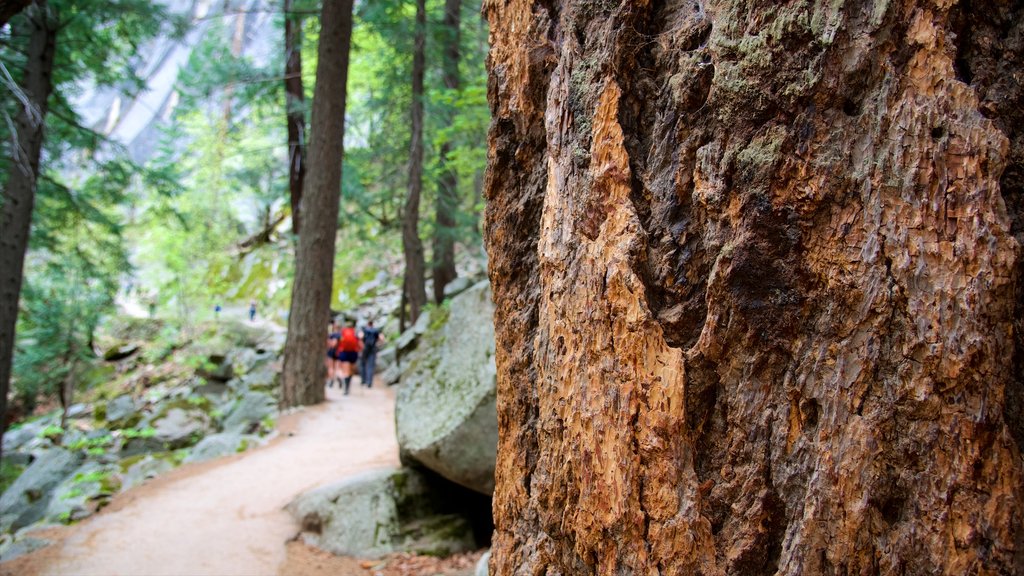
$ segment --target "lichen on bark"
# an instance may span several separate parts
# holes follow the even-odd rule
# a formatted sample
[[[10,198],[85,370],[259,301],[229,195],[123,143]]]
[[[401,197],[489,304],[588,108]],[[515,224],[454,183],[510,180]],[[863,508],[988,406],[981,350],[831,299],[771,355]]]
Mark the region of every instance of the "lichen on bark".
[[[510,0],[483,4],[491,29],[487,241],[496,309],[499,428],[493,568],[498,574],[906,574],[1019,573],[1024,571],[1024,497],[1021,304],[1022,143],[1019,81],[1023,58],[1021,2],[872,2],[693,0],[626,2]]]

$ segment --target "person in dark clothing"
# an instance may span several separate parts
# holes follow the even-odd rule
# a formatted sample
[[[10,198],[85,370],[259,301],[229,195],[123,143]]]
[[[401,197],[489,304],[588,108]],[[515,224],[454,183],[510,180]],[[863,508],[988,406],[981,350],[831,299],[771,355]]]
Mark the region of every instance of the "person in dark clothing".
[[[379,329],[375,328],[372,318],[363,329],[360,336],[363,346],[361,361],[361,384],[369,388],[372,387],[373,379],[375,370],[376,356],[379,345],[385,342],[385,338]]]
[[[327,346],[325,364],[327,371],[327,387],[332,387],[335,378],[339,369],[338,361],[336,357],[336,350],[338,342],[341,336],[340,330],[332,319],[328,325]]]

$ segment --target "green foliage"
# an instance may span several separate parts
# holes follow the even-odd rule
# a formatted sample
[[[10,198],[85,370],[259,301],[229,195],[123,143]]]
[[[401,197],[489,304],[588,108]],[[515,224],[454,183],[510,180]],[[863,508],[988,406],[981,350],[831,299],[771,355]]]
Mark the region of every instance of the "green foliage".
[[[25,467],[13,463],[7,458],[0,460],[0,495],[4,492],[14,483],[24,470]]]
[[[64,429],[59,426],[55,424],[52,424],[47,426],[39,432],[38,437],[45,438],[56,441],[64,434]]]
[[[15,403],[30,412],[39,396],[55,396],[66,380],[77,382],[95,360],[91,350],[93,333],[100,317],[111,309],[123,272],[129,268],[121,234],[123,209],[128,199],[127,191],[140,172],[105,137],[85,126],[70,103],[84,86],[116,86],[138,91],[144,84],[133,71],[139,45],[159,33],[181,33],[183,21],[168,14],[162,5],[142,0],[52,0],[46,5],[56,19],[58,30],[52,74],[54,87],[46,120],[43,161],[37,185],[33,223],[20,302],[12,380]],[[0,61],[17,84],[24,76],[28,23],[26,13],[20,14],[0,34]],[[7,159],[12,157],[10,122],[0,122],[0,157],[4,157],[0,178],[0,188],[5,184],[9,168]],[[0,115],[11,119],[20,105],[17,98],[0,98]]]

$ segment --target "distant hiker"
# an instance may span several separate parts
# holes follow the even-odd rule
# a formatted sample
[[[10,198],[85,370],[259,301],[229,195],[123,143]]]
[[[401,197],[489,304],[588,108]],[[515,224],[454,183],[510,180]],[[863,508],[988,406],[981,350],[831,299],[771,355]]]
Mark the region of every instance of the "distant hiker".
[[[340,365],[340,384],[344,384],[344,394],[348,396],[353,371],[354,363],[358,360],[360,350],[362,349],[362,343],[358,338],[355,329],[350,326],[345,326],[341,331],[340,336],[336,348],[336,357]]]
[[[363,344],[363,348],[361,360],[361,384],[371,389],[373,381],[375,370],[376,357],[379,345],[386,341],[380,330],[374,327],[374,322],[371,318],[362,330],[360,337]]]
[[[254,321],[256,314],[256,307],[257,305],[254,299],[250,301],[249,312],[249,318],[250,322]]]
[[[335,378],[337,374],[338,364],[336,349],[341,335],[337,325],[332,319],[328,324],[327,346],[325,363],[327,370],[327,387],[332,387]]]
[[[220,304],[216,304],[214,309],[215,313],[215,319],[219,320],[219,315],[222,310],[222,306]]]

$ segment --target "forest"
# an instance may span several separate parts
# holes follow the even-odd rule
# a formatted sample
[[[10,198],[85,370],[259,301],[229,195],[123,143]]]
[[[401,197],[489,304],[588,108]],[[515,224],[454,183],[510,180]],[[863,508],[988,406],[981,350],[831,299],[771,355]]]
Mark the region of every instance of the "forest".
[[[4,26],[2,49],[6,91],[3,131],[4,244],[4,357],[10,360],[11,405],[8,420],[31,413],[38,404],[61,399],[65,386],[89,387],[96,327],[120,305],[155,314],[186,332],[214,316],[216,307],[245,307],[256,300],[262,313],[283,321],[290,306],[303,181],[310,165],[308,146],[320,27],[319,3],[295,1],[204,3],[158,3],[131,1],[35,3]],[[353,11],[345,129],[345,168],[340,192],[337,244],[328,283],[332,310],[353,308],[358,287],[381,272],[403,266],[403,229],[418,247],[408,264],[419,285],[409,300],[410,325],[427,302],[423,270],[454,278],[454,248],[482,252],[479,222],[488,117],[484,68],[486,30],[477,6],[451,1],[417,7],[405,2],[366,2]],[[160,58],[176,58],[181,45],[190,47],[172,86],[164,86]],[[26,100],[36,106],[43,122],[32,143],[22,138]],[[9,289],[24,277],[20,301]],[[343,89],[328,96],[345,104]],[[412,152],[422,159],[414,167],[408,160]]]
[[[790,0],[324,0],[7,0],[0,7],[0,411],[0,574],[275,574],[381,576],[590,575],[1011,575],[1024,573],[1024,6],[1022,0]]]

